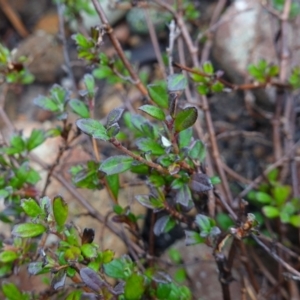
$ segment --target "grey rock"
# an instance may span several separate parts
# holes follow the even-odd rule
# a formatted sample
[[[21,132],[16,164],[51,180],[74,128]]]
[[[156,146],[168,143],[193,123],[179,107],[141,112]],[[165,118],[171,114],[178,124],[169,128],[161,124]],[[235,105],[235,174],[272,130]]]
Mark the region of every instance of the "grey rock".
[[[219,65],[231,79],[238,83],[242,83],[247,75],[247,65],[250,63],[255,63],[260,59],[264,59],[270,63],[279,64],[280,60],[281,44],[277,39],[280,28],[280,23],[278,19],[267,11],[261,4],[261,0],[235,0],[223,15],[220,21],[220,24],[215,34],[214,45],[212,53],[213,57]],[[300,49],[299,45],[300,35],[300,19],[298,15],[298,18],[288,23],[288,34],[287,36],[291,62],[289,65],[289,73],[291,67],[300,64]]]
[[[59,75],[63,74],[62,66],[64,62],[62,47],[55,38],[54,36],[47,34],[43,32],[36,32],[35,34],[31,35],[20,44],[18,48],[16,53],[16,57],[26,56],[28,59],[27,66],[29,70],[35,77],[36,81],[40,82],[44,82],[53,83]]]

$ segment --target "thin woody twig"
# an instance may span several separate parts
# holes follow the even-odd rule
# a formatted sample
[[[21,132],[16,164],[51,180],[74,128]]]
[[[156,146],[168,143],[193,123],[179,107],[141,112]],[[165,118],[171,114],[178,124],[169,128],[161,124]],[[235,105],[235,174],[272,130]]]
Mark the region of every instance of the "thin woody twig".
[[[249,184],[251,181],[237,173],[225,164],[226,163],[221,162],[222,164],[222,166],[226,173],[233,178],[240,182],[245,184]]]
[[[208,27],[211,27],[216,23],[220,16],[220,15],[224,8],[227,2],[227,0],[219,0],[215,8],[210,22],[210,26]],[[203,64],[208,57],[213,43],[213,36],[212,31],[207,35],[208,37],[208,38],[205,43],[203,48],[201,58],[201,62],[199,63]]]
[[[288,19],[290,11],[291,5],[291,0],[285,0],[283,11],[281,17],[281,41],[280,64],[280,70],[279,77],[281,82],[285,82],[287,78],[288,65],[290,54],[288,47]],[[281,132],[281,123],[282,105],[284,100],[283,97],[285,97],[277,92],[277,96],[274,117],[272,121],[273,129],[273,140],[274,152],[275,160],[278,160],[282,155]],[[283,173],[280,174],[283,175]]]
[[[23,38],[25,38],[30,35],[29,34],[28,30],[26,28],[18,15],[10,5],[8,0],[0,0],[0,6],[3,11],[18,33]]]
[[[273,251],[266,245],[262,242],[262,240],[255,235],[254,234],[250,234],[251,237],[255,240],[257,244],[261,247],[274,259],[288,271],[292,274],[296,276],[298,278],[300,278],[300,274],[297,270],[287,263]],[[237,215],[223,198],[215,190],[215,194],[225,208],[228,212],[233,220],[238,221],[238,219]]]
[[[183,40],[181,36],[179,36],[177,41],[178,51],[180,63],[184,65],[186,64],[184,52],[184,47]],[[188,102],[192,103],[192,95],[189,84],[187,85],[185,89],[185,94]],[[183,71],[183,73],[186,77],[187,76],[187,72],[185,71]],[[199,103],[200,102],[196,103],[199,104]],[[169,62],[170,64],[170,61]]]
[[[64,16],[63,18],[64,10],[64,4],[58,3],[57,4],[57,9],[59,21],[59,28],[60,36],[63,46],[63,51],[64,59],[68,76],[70,80],[72,85],[72,89],[75,94],[77,94],[77,90],[75,78],[72,69],[69,54],[67,44],[65,32],[64,23]]]
[[[208,102],[208,101],[205,95],[201,97],[203,105],[203,107],[202,108],[204,112],[209,134],[212,150],[212,155],[215,161],[217,170],[221,179],[224,192],[225,195],[228,202],[229,203],[233,202],[232,201],[232,197],[228,182],[224,170],[222,166],[222,162],[219,151],[215,134],[213,123],[209,109]]]
[[[173,64],[173,52],[175,41],[178,36],[178,32],[177,27],[174,20],[172,20],[169,25],[169,45],[167,49],[166,50],[168,56],[169,74],[173,74],[174,73]]]
[[[248,90],[252,90],[266,88],[270,86],[272,86],[282,88],[291,88],[290,84],[277,81],[272,81],[265,83],[258,83],[258,82],[242,84],[240,85],[234,84],[218,76],[214,75],[210,75],[203,72],[199,70],[187,67],[178,63],[174,62],[174,66],[175,66],[190,73],[195,74],[218,81],[227,87],[234,91],[242,90],[243,91]]]
[[[105,219],[105,216],[101,215],[80,193],[80,192],[73,187],[63,176],[59,174],[55,171],[54,170],[52,176],[61,183],[80,204],[88,211],[89,215],[97,220],[104,225],[117,236],[121,239],[124,240],[124,233],[121,231],[117,229],[117,228],[112,222]],[[36,156],[34,154],[30,154],[30,158],[34,161],[38,163],[42,168],[46,169],[47,165]],[[137,251],[141,252],[145,252],[136,244],[128,240],[128,243],[132,243],[131,247]]]
[[[213,156],[215,160],[218,172],[220,176],[222,181],[222,185],[227,201],[231,202],[232,198],[227,179],[225,175],[224,171],[220,163],[221,161],[218,146],[216,141],[214,128],[211,116],[210,114],[208,102],[206,96],[201,97],[202,102],[202,106],[205,116],[212,148]],[[175,19],[190,53],[194,67],[199,68],[200,65],[198,55],[198,48],[194,45],[191,37],[185,24],[182,14],[178,13],[167,3],[159,0],[154,0],[157,4],[166,9],[171,13],[172,13]]]
[[[144,11],[149,32],[149,33],[152,43],[157,60],[162,73],[164,77],[165,79],[166,77],[166,71],[165,66],[163,61],[161,52],[160,50],[156,32],[152,21],[150,17],[148,8],[145,8]]]
[[[148,98],[148,92],[146,88],[141,81],[134,70],[133,70],[132,66],[126,56],[119,42],[114,33],[113,29],[110,25],[99,1],[95,0],[91,0],[97,13],[100,19],[103,24],[105,30],[108,35],[110,40],[118,54],[124,65],[128,71],[135,85],[140,91],[142,95]]]
[[[130,156],[136,160],[141,162],[150,167],[155,169],[162,174],[169,175],[170,175],[169,171],[165,168],[160,165],[153,162],[145,159],[139,155],[136,154],[132,152],[122,145],[119,141],[114,138],[111,138],[110,141],[111,144],[121,151]],[[172,175],[177,178],[179,178],[181,177],[177,174]]]

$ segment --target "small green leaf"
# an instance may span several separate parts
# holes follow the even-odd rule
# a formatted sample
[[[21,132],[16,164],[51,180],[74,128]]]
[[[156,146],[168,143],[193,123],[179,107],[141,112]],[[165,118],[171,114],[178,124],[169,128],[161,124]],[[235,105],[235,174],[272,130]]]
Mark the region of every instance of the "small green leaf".
[[[110,262],[106,264],[103,264],[105,274],[110,277],[120,279],[126,279],[126,275],[124,272],[124,263],[121,258],[117,258],[119,259],[115,259]]]
[[[66,278],[66,271],[65,269],[61,269],[53,275],[51,282],[51,287],[55,290],[57,290],[63,287],[64,287]]]
[[[182,262],[182,256],[179,250],[175,248],[171,248],[168,252],[168,254],[171,259],[174,263],[178,264]]]
[[[141,151],[146,152],[150,152],[154,155],[161,155],[165,153],[165,148],[163,147],[154,140],[149,138],[141,138],[136,141],[137,148],[138,147]]]
[[[199,94],[203,95],[207,95],[209,92],[209,87],[205,84],[201,84],[197,86],[197,90],[199,93]]]
[[[142,205],[146,207],[155,210],[153,211],[158,211],[164,208],[163,202],[150,195],[136,195],[135,197],[137,201],[141,203]]]
[[[147,86],[148,90],[149,93],[151,98],[159,107],[167,109],[168,107],[168,95],[166,87],[164,83],[160,84],[152,84]]]
[[[89,43],[88,39],[82,34],[79,33],[77,34],[72,35],[72,39],[75,40],[76,44],[81,47],[85,48],[89,47],[90,44]]]
[[[45,134],[43,130],[35,129],[31,132],[31,133],[30,137],[27,140],[26,147],[28,151],[30,151],[40,145],[45,141]]]
[[[256,192],[255,195],[255,199],[259,202],[264,204],[268,204],[272,202],[273,200],[273,198],[268,194],[264,192]]]
[[[177,192],[175,198],[175,202],[180,204],[186,207],[188,207],[190,201],[192,201],[192,197],[190,189],[188,186],[189,185],[184,184]]]
[[[300,87],[300,67],[295,67],[292,71],[292,73],[289,78],[288,82],[292,85],[294,89],[299,89]]]
[[[13,135],[10,140],[10,144],[14,151],[13,152],[7,154],[12,154],[18,153],[18,154],[24,151],[25,149],[25,142],[21,136],[17,135]]]
[[[267,178],[271,181],[276,181],[278,177],[279,171],[278,169],[274,169],[272,170],[267,174]]]
[[[186,237],[185,242],[186,246],[194,245],[203,243],[205,242],[205,238],[201,237],[198,232],[190,231],[185,230],[185,235]]]
[[[83,298],[81,297],[83,292],[84,291],[76,290],[74,291],[73,291],[67,296],[66,300],[80,300]]]
[[[202,67],[203,71],[207,74],[209,75],[213,75],[214,71],[214,69],[211,62],[207,61],[206,63],[205,61]]]
[[[223,92],[222,91],[224,90],[224,86],[221,82],[217,81],[211,86],[211,91],[217,93]]]
[[[179,133],[178,144],[180,149],[185,148],[183,147],[188,147],[190,145],[193,134],[193,132],[192,128],[187,128]]]
[[[103,264],[105,264],[110,263],[113,259],[115,254],[114,251],[113,251],[109,249],[108,249],[102,252],[102,260]]]
[[[234,222],[232,220],[229,216],[228,214],[220,212],[216,216],[216,220],[217,222],[223,230],[227,230],[230,228],[228,227],[234,226]]]
[[[140,107],[139,106],[139,110],[141,110],[149,115],[154,118],[158,120],[165,120],[165,115],[163,111],[159,108],[155,106],[151,105],[144,105]]]
[[[85,74],[84,77],[84,83],[88,92],[90,97],[94,97],[93,96],[95,92],[95,82],[94,77],[90,74]]]
[[[272,65],[270,66],[269,67],[268,74],[270,77],[274,77],[278,75],[279,73],[279,67],[276,65]]]
[[[98,121],[91,119],[80,119],[76,121],[76,124],[80,130],[87,134],[92,136],[96,139],[104,140],[105,141],[109,139],[105,127]]]
[[[176,224],[176,221],[172,218],[170,216],[166,215],[158,219],[155,223],[153,230],[155,235],[158,236],[162,233],[166,233],[170,231]]]
[[[156,295],[159,300],[170,299],[168,298],[171,292],[171,286],[170,284],[160,283],[157,286],[156,291]]]
[[[3,189],[0,189],[0,200],[1,200],[9,196],[10,194],[7,190]]]
[[[203,162],[206,156],[206,150],[204,145],[201,140],[196,140],[191,146],[189,152],[189,156],[193,159],[200,160],[198,161]]]
[[[133,158],[128,156],[120,155],[118,156],[113,156],[107,159],[102,162],[100,167],[99,170],[107,174],[108,175],[118,174],[126,171],[129,170],[132,164],[133,160]]]
[[[61,110],[59,110],[59,106],[53,99],[40,95],[38,97],[33,100],[34,104],[39,107],[45,110],[46,110],[53,112],[57,112]]]
[[[19,237],[25,238],[34,237],[40,235],[46,231],[46,227],[41,224],[29,223],[24,223],[26,224],[15,225],[12,232],[13,235]]]
[[[34,170],[29,168],[28,170],[27,168],[27,175],[26,182],[31,184],[34,185],[41,179],[39,172],[38,172]]]
[[[108,113],[107,119],[106,126],[109,127],[118,122],[122,115],[124,111],[124,108],[122,107],[118,107],[120,108],[116,108],[109,112],[109,115]]]
[[[96,258],[98,254],[97,247],[95,245],[86,243],[82,246],[81,247],[81,251],[84,257],[88,258],[89,259]]]
[[[68,97],[68,92],[61,86],[57,84],[54,84],[50,91],[51,98],[56,101],[56,102],[59,106],[61,112],[62,112],[64,107],[64,103],[65,103]]]
[[[21,206],[27,215],[33,218],[35,218],[43,214],[43,210],[41,208],[34,199],[30,198],[28,199],[23,199],[21,203]]]
[[[290,224],[291,224],[296,227],[300,228],[300,215],[295,215],[290,217],[290,222],[289,220]]]
[[[89,110],[88,109],[86,105],[81,101],[77,99],[72,99],[68,102],[73,112],[82,118],[89,118],[90,116]]]
[[[186,280],[187,276],[186,272],[184,268],[180,268],[175,271],[174,278],[176,281],[177,282],[181,283]]]
[[[116,137],[120,131],[120,127],[118,123],[114,123],[114,124],[108,127],[107,128],[107,135],[110,137]]]
[[[106,180],[109,187],[111,191],[115,198],[116,199],[118,199],[118,195],[120,186],[119,179],[119,175],[117,174],[112,175],[106,176]]]
[[[278,208],[271,206],[265,206],[262,208],[263,212],[267,218],[274,218],[278,217],[280,212],[279,212]]]
[[[93,76],[98,79],[106,79],[112,75],[114,75],[113,71],[112,70],[109,66],[101,65],[100,67],[95,69],[93,72]]]
[[[52,128],[48,130],[47,129],[46,136],[49,137],[55,137],[60,136],[62,132],[62,128],[58,127],[54,128]]]
[[[30,275],[36,275],[45,273],[50,271],[50,268],[46,267],[45,269],[44,267],[44,263],[39,261],[40,262],[33,262],[28,264],[28,266],[27,270]]]
[[[213,176],[209,178],[210,181],[212,185],[220,184],[222,182],[219,176]]]
[[[124,294],[126,299],[129,300],[137,300],[141,299],[145,289],[144,281],[144,277],[141,275],[134,273],[126,280]]]
[[[60,227],[64,226],[68,216],[68,205],[61,196],[56,196],[53,200],[53,212],[55,220],[58,226]]]
[[[14,251],[9,250],[5,251],[4,251],[0,253],[0,262],[6,263],[11,262],[17,259],[18,258],[18,254]]]
[[[70,267],[69,266],[66,270],[66,272],[67,276],[72,278],[73,277],[76,275],[76,270],[74,268]]]
[[[180,91],[184,90],[187,86],[187,78],[182,74],[171,74],[173,75],[169,75],[167,79],[168,91],[171,92]]]
[[[208,78],[199,74],[193,73],[192,72],[191,77],[195,82],[206,83],[210,81],[210,78]],[[202,74],[202,72],[203,71],[198,68],[193,68],[193,70],[197,72],[201,72]]]
[[[192,126],[196,122],[198,115],[197,109],[194,107],[188,107],[183,110],[179,111],[175,118],[174,125],[176,132],[179,132],[184,130]]]
[[[274,199],[276,203],[276,205],[280,206],[281,205],[287,201],[289,196],[291,192],[291,187],[287,185],[283,185],[283,186],[278,185],[274,187],[273,192]]]
[[[11,283],[6,282],[2,283],[2,290],[3,294],[7,297],[8,300],[18,300],[23,299],[22,294],[19,290],[16,285],[12,283]]]
[[[196,217],[195,222],[198,226],[200,230],[206,232],[210,232],[210,231],[214,224],[213,220],[206,216],[201,214],[198,214]]]
[[[153,174],[154,175],[150,175],[149,178],[150,183],[155,187],[160,187],[164,185],[165,185],[165,180],[162,176]]]
[[[69,247],[64,253],[64,256],[65,260],[70,261],[74,261],[78,260],[79,256],[80,258],[81,252],[80,248],[75,246],[73,246]]]

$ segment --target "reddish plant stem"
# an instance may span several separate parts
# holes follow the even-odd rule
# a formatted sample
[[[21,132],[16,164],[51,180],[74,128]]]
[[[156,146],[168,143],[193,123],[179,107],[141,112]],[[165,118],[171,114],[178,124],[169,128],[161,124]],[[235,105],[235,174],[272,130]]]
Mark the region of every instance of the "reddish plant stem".
[[[205,96],[201,97],[202,103],[207,125],[213,154],[218,172],[220,176],[222,181],[222,185],[224,193],[228,202],[232,202],[232,196],[230,191],[228,182],[221,164],[220,165],[221,160],[219,151],[216,139],[215,134],[214,128],[211,116],[207,99]],[[177,24],[180,29],[184,40],[189,50],[192,60],[194,67],[199,68],[198,49],[193,43],[192,39],[185,24],[183,17],[180,13],[178,13],[167,3],[163,1],[156,0],[155,2],[162,7],[169,11],[173,15],[176,20]]]
[[[133,70],[132,66],[126,56],[119,42],[114,33],[113,29],[110,25],[101,5],[98,0],[92,0],[95,9],[107,33],[112,44],[129,73],[134,84],[139,90],[142,94],[144,96],[148,98],[148,92],[146,88],[141,81],[134,70]]]
[[[49,186],[52,175],[55,169],[59,164],[63,155],[68,148],[69,148],[71,143],[79,136],[75,134],[68,142],[68,138],[70,131],[71,130],[67,128],[67,121],[65,121],[63,131],[67,132],[65,137],[62,136],[63,140],[63,145],[61,146],[60,147],[55,160],[54,163],[47,169],[49,170],[47,175],[44,187],[41,194],[42,197],[46,195],[46,193],[48,186]]]
[[[280,72],[279,77],[281,82],[285,82],[287,78],[288,65],[290,57],[290,53],[288,47],[288,20],[290,12],[292,0],[285,0],[283,11],[280,18],[281,22],[281,42],[280,65]],[[272,121],[273,127],[273,136],[274,152],[275,160],[277,160],[282,156],[281,133],[281,122],[282,106],[284,99],[286,103],[285,107],[287,109],[289,105],[289,101],[288,97],[283,97],[287,94],[284,92],[284,96],[279,94],[277,95],[275,111],[274,117]],[[281,179],[283,179],[283,174],[287,172],[281,172]]]
[[[115,138],[111,138],[110,141],[111,144],[124,153],[128,155],[136,160],[141,162],[150,167],[155,169],[160,173],[166,175],[170,175],[169,171],[165,168],[160,165],[153,162],[145,159],[139,155],[136,154],[129,150],[125,147],[117,140]],[[176,178],[180,178],[181,177],[177,174],[172,175]]]
[[[280,88],[291,88],[290,84],[279,81],[271,81],[264,83],[258,83],[258,82],[242,84],[240,85],[234,84],[220,77],[216,77],[215,75],[210,75],[203,72],[199,70],[188,67],[178,63],[174,62],[173,64],[177,67],[190,73],[202,76],[208,78],[212,78],[210,79],[218,81],[221,83],[225,86],[235,91],[242,90],[240,91],[259,89],[265,88],[271,86],[272,86]]]
[[[149,10],[148,8],[145,8],[144,11],[149,32],[150,37],[152,42],[153,47],[158,63],[159,67],[164,78],[166,78],[166,71],[162,56],[160,49],[158,40],[154,25],[150,17]]]
[[[262,248],[275,260],[281,265],[289,272],[294,275],[298,278],[300,278],[300,272],[298,271],[286,262],[280,257],[272,250],[266,245],[265,245],[263,241],[255,235],[254,234],[250,234],[251,237],[255,240],[258,245]],[[220,201],[223,206],[228,212],[233,220],[236,221],[240,221],[237,216],[236,214],[224,199],[215,190],[215,194]]]
[[[224,194],[228,203],[232,203],[232,197],[228,182],[226,175],[222,166],[222,161],[220,155],[219,149],[217,143],[215,132],[211,115],[209,110],[208,101],[206,96],[202,96],[201,99],[202,99],[203,109],[209,133],[210,142],[211,142],[212,151],[212,155],[215,161],[217,170],[221,179],[222,183],[220,184],[222,185]]]

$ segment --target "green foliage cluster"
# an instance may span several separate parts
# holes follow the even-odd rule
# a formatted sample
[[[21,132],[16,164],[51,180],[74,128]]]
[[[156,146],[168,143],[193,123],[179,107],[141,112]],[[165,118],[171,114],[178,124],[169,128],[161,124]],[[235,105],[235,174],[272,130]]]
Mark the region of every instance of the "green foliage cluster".
[[[158,299],[190,299],[191,295],[187,287],[175,285],[167,274],[154,268],[149,268],[142,274],[128,255],[117,258],[114,257],[114,252],[110,249],[101,251],[99,245],[93,242],[95,230],[86,228],[81,234],[73,225],[66,223],[68,218],[68,206],[62,197],[58,196],[52,200],[47,197],[43,197],[38,201],[32,198],[23,199],[20,205],[30,221],[13,226],[12,233],[14,237],[12,245],[3,244],[0,256],[0,276],[7,276],[13,272],[14,267],[26,264],[30,275],[51,274],[51,287],[55,290],[61,289],[65,284],[67,277],[76,283],[76,277],[79,276],[88,289],[89,293],[100,295],[106,299],[112,299],[117,296],[121,299],[139,299],[144,295],[150,295]],[[53,251],[45,252],[42,248],[40,257],[32,261],[32,257],[37,253],[39,238],[42,234],[51,234],[57,237],[57,248]],[[37,299],[38,295],[23,293],[13,283],[3,282],[2,287],[3,294],[9,299]],[[62,289],[57,295],[66,299],[80,299],[83,292],[80,286],[70,291]],[[109,278],[117,280],[117,284],[113,286],[109,283]]]
[[[26,61],[26,57],[21,57],[17,59],[15,59],[9,49],[5,47],[0,43],[0,83],[6,82],[12,84],[14,83],[19,84],[29,84],[33,82],[34,78],[34,77],[27,69],[24,64]]]
[[[269,182],[264,183],[259,186],[257,191],[252,190],[248,195],[248,199],[253,203],[255,203],[262,207],[262,211],[265,216],[270,219],[279,218],[283,224],[290,224],[296,227],[300,228],[300,199],[296,197],[291,197],[291,185],[284,185],[277,181],[278,169],[276,169],[269,173],[267,178]]]
[[[165,215],[158,217],[152,229],[156,236],[169,232],[177,223],[185,226],[186,245],[205,244],[211,247],[216,255],[220,253],[227,237],[241,239],[256,231],[258,223],[254,214],[248,213],[247,221],[242,224],[235,224],[226,213],[220,213],[214,219],[207,216],[202,207],[205,197],[220,181],[218,177],[208,178],[205,166],[206,148],[204,142],[193,137],[193,129],[198,117],[198,109],[184,102],[181,97],[189,82],[187,77],[180,73],[169,75],[166,80],[147,83],[148,103],[140,106],[137,113],[133,114],[120,107],[113,109],[107,116],[104,123],[92,117],[93,104],[97,89],[95,79],[104,79],[111,84],[119,83],[130,84],[129,72],[119,58],[109,57],[100,51],[99,45],[103,37],[102,29],[92,27],[90,37],[79,34],[73,36],[78,48],[78,56],[94,67],[92,74],[86,74],[83,79],[85,89],[80,91],[78,98],[73,98],[68,90],[57,84],[52,87],[47,96],[41,95],[34,100],[35,105],[54,114],[61,125],[47,131],[33,130],[27,139],[22,133],[12,135],[7,146],[0,148],[0,198],[4,200],[6,207],[0,214],[0,221],[12,224],[13,239],[8,243],[0,242],[0,278],[9,277],[19,266],[26,265],[30,275],[47,275],[50,290],[66,300],[79,299],[86,294],[92,294],[106,299],[135,300],[146,298],[173,300],[178,299],[187,300],[192,298],[190,289],[181,284],[187,279],[186,270],[182,267],[177,270],[173,278],[155,266],[148,266],[145,258],[143,269],[130,256],[115,257],[114,249],[101,250],[102,246],[94,242],[94,229],[84,228],[82,232],[69,221],[69,207],[60,195],[51,200],[48,196],[38,197],[35,187],[41,176],[30,164],[30,153],[48,138],[60,135],[66,149],[69,143],[83,133],[88,135],[95,142],[100,139],[121,152],[99,161],[91,160],[85,164],[71,165],[70,172],[74,187],[94,190],[107,189],[114,201],[112,221],[126,225],[135,234],[139,233],[138,221],[141,217],[119,204],[120,176],[126,171],[143,177],[149,188],[149,194],[135,195],[135,200],[154,213],[165,211]],[[279,183],[276,170],[268,175],[268,182],[249,192],[248,199],[260,207],[267,218],[279,218],[282,223],[300,227],[300,215],[299,198],[291,198],[291,186]],[[222,74],[215,70],[211,62],[205,62],[191,77],[200,95],[223,92],[226,86],[220,79]],[[0,45],[0,73],[2,82],[27,84],[33,79],[21,62],[13,62],[10,51]],[[266,84],[279,75],[279,67],[261,60],[256,64],[249,64],[248,73],[259,83]],[[1,289],[7,299],[38,299],[38,294],[20,291],[16,285],[3,280]],[[68,7],[67,15],[78,15],[81,10],[89,10],[85,1],[60,1]],[[300,69],[296,66],[289,77],[289,87],[296,89],[300,87]],[[187,20],[197,19],[198,15],[190,1],[182,1]],[[44,249],[43,239],[49,235],[55,236],[57,241],[50,249]],[[170,259],[177,264],[182,262],[182,255],[174,249],[169,252]],[[68,123],[70,111],[78,117],[76,125]],[[283,1],[274,1],[274,8],[282,10]],[[298,5],[293,4],[294,14]],[[69,279],[74,285],[66,285]]]

